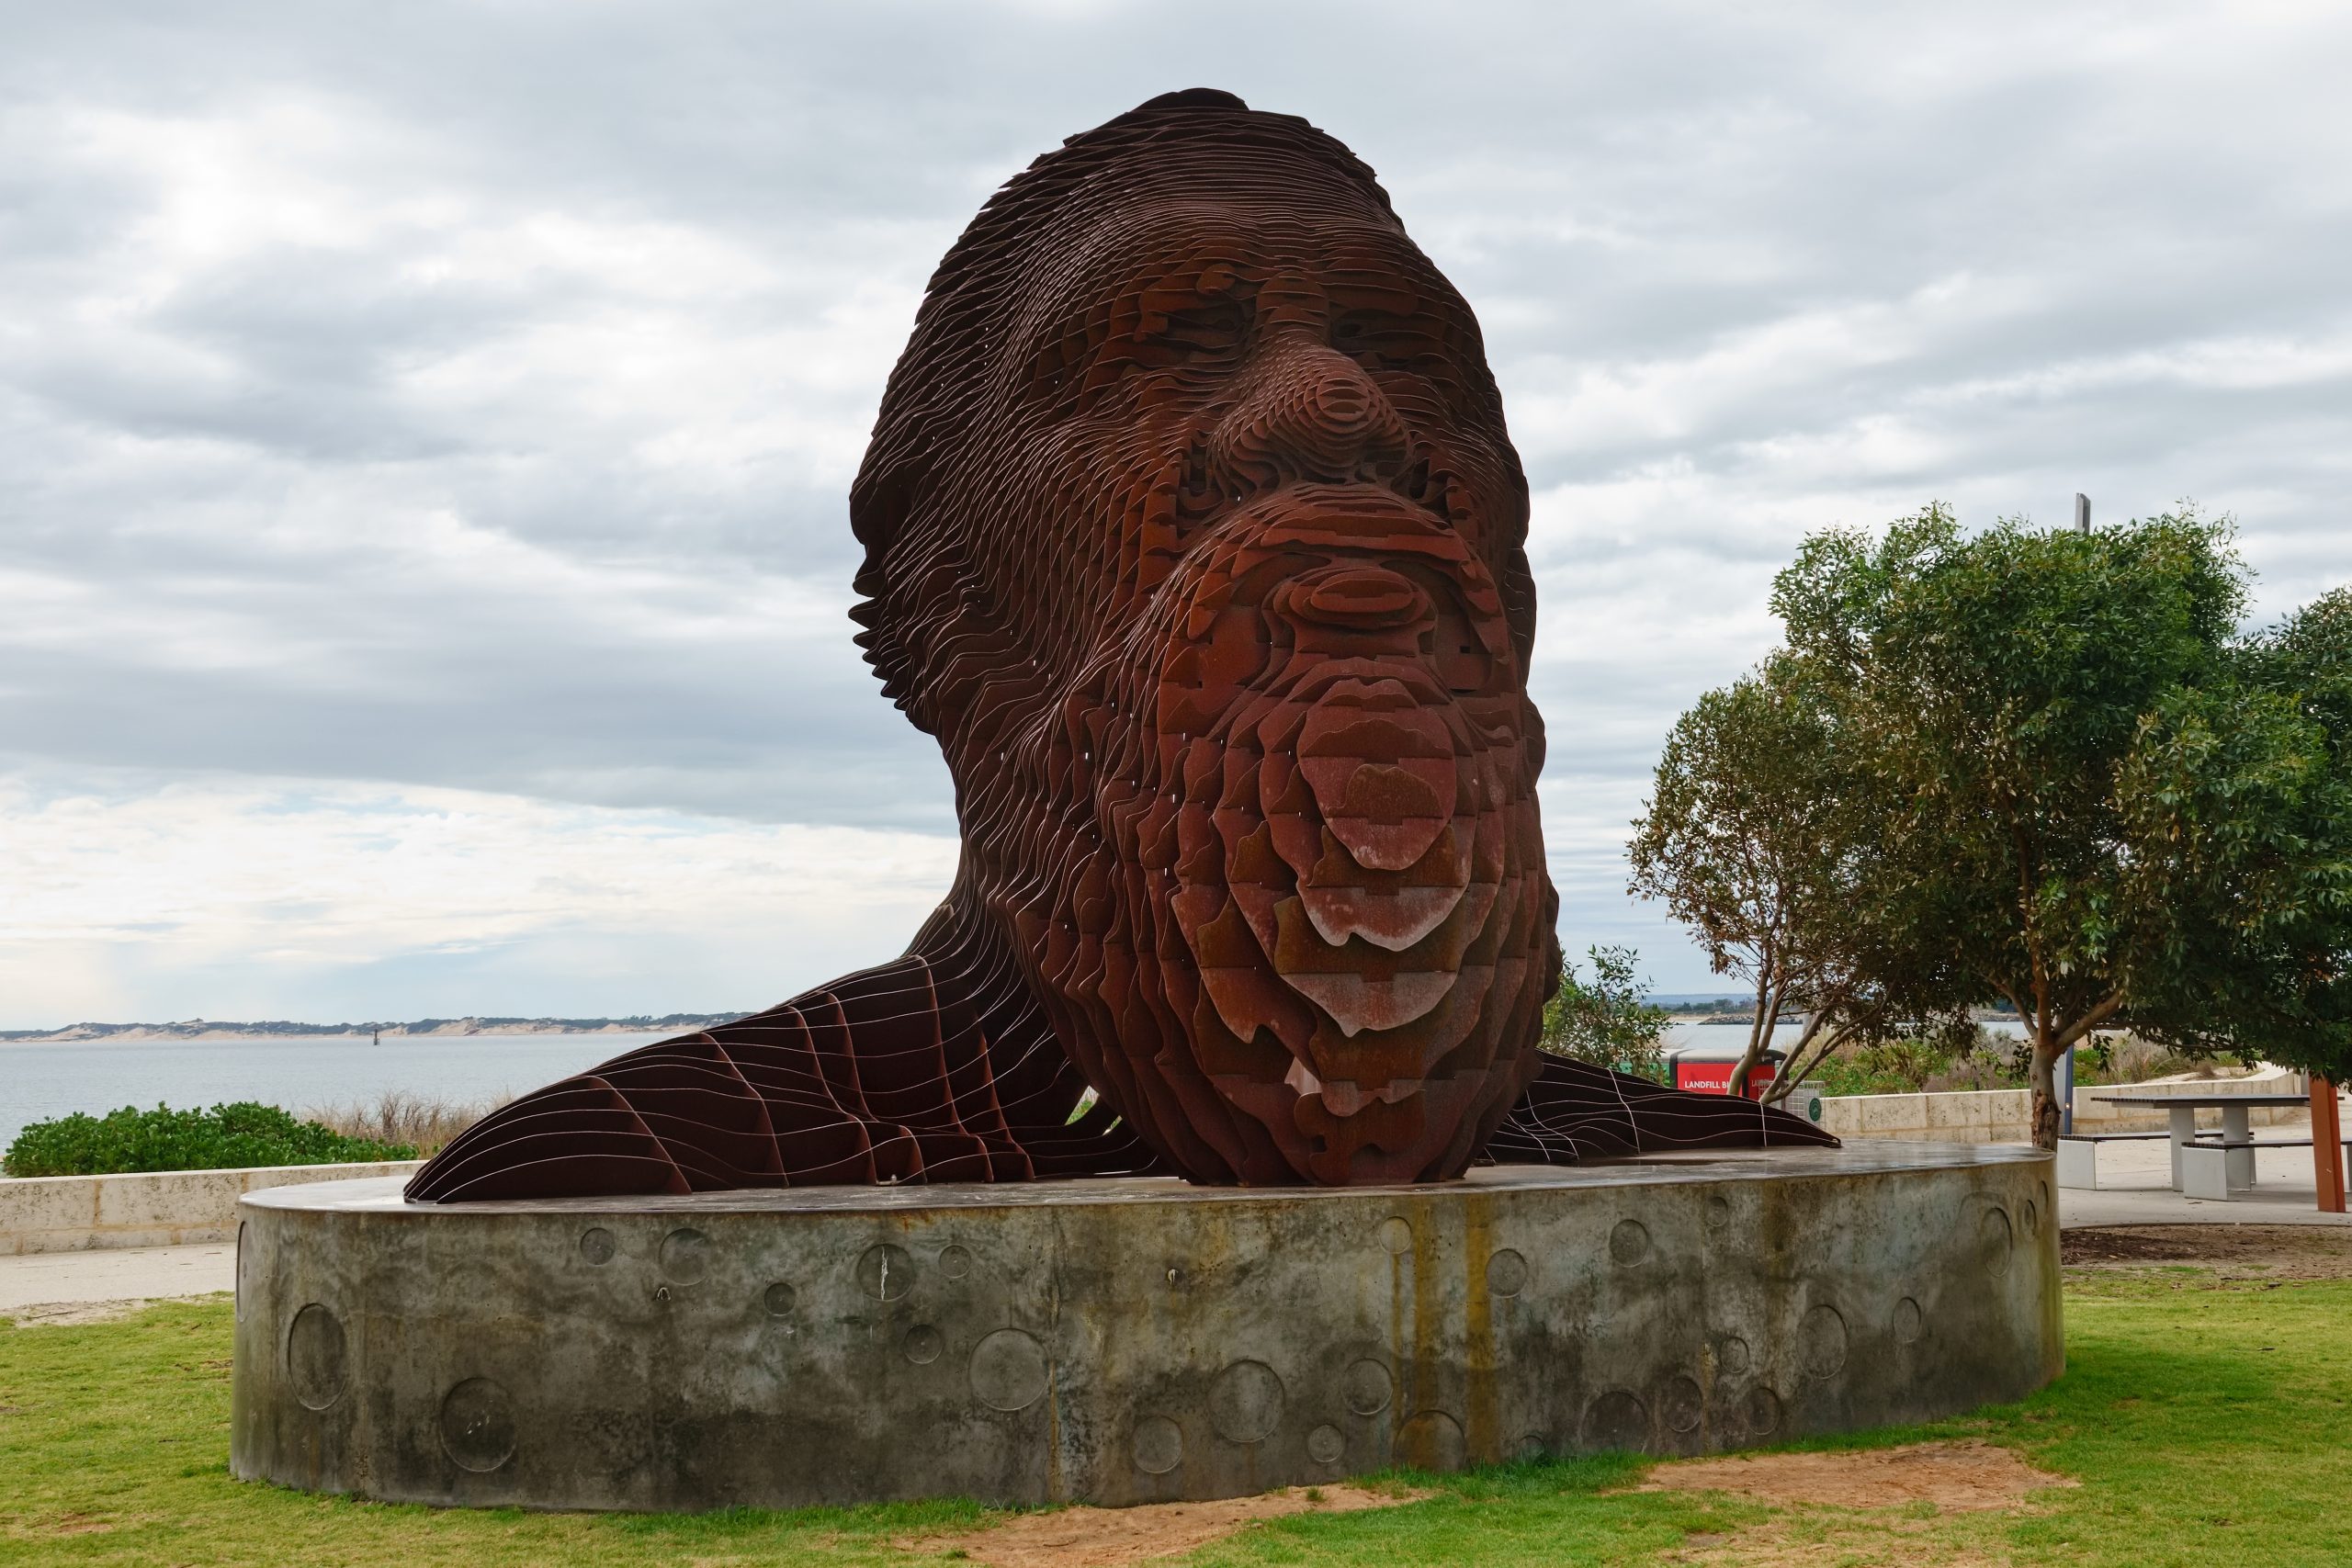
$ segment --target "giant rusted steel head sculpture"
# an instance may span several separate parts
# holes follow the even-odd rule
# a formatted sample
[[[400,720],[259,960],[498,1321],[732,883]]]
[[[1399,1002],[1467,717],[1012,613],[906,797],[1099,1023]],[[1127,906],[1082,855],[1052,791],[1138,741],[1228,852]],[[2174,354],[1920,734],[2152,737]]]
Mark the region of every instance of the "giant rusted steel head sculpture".
[[[867,655],[893,697],[942,743],[959,794],[969,888],[1009,935],[1080,1069],[1176,1168],[1198,1179],[1351,1183],[1458,1174],[1532,1077],[1539,1010],[1556,964],[1535,795],[1543,734],[1524,688],[1534,604],[1524,553],[1527,492],[1470,308],[1408,236],[1369,169],[1321,130],[1198,90],[1157,99],[1045,155],[994,197],[941,264],[890,386],[853,498]]]
[[[500,1108],[435,1156],[407,1188],[416,1201],[1163,1172],[1208,1182],[1351,1184],[1453,1178],[1476,1157],[1553,1164],[1653,1148],[1834,1141],[1790,1115],[1537,1054],[1540,1010],[1558,965],[1534,792],[1544,740],[1524,685],[1533,627],[1525,486],[1469,308],[1408,237],[1369,170],[1329,136],[1217,92],[1159,97],[1043,156],[994,197],[939,266],[890,385],[853,499],[865,648],[888,693],[943,746],[956,788],[964,852],[955,888],[904,956],[714,1030],[639,1049]]]

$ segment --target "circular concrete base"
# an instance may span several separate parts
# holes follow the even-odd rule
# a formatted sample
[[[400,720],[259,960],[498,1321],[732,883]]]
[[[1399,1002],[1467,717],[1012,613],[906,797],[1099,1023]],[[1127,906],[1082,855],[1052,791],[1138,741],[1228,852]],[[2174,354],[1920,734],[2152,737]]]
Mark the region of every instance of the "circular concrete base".
[[[1406,1463],[1437,1471],[1523,1455],[1615,1449],[1690,1453],[1946,1415],[2040,1388],[2062,1370],[2056,1231],[2050,1157],[2025,1148],[1872,1144],[1844,1149],[1663,1157],[1578,1168],[1490,1168],[1447,1186],[1273,1191],[1195,1189],[1164,1179],[859,1189],[438,1206],[405,1205],[396,1179],[316,1184],[251,1194],[241,1207],[232,1469],[238,1476],[402,1501],[565,1508],[699,1509],[966,1495],[994,1503],[1129,1502],[1236,1495]]]

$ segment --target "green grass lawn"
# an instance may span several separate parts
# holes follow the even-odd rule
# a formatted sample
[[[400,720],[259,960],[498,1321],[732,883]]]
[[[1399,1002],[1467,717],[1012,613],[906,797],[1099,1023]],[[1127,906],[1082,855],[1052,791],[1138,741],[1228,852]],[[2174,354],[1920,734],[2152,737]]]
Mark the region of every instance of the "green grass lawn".
[[[1419,1482],[1437,1495],[1398,1509],[1270,1521],[1196,1553],[1193,1563],[1639,1563],[1729,1561],[1835,1565],[1881,1563],[2194,1565],[2352,1563],[2352,1282],[2222,1284],[2213,1275],[2182,1269],[2075,1279],[2067,1294],[2068,1374],[2036,1398],[1936,1426],[1811,1446],[1869,1447],[1937,1437],[1983,1437],[2081,1484],[2041,1492],[2015,1514],[1780,1507],[1723,1497],[1631,1493],[1646,1462],[1625,1458],[1533,1463]],[[911,1563],[943,1559],[898,1551],[892,1540],[976,1524],[989,1516],[964,1503],[694,1517],[604,1517],[430,1510],[319,1497],[231,1481],[227,1473],[230,1306],[209,1302],[160,1306],[117,1324],[19,1329],[0,1322],[0,1564],[187,1564],[418,1565]]]

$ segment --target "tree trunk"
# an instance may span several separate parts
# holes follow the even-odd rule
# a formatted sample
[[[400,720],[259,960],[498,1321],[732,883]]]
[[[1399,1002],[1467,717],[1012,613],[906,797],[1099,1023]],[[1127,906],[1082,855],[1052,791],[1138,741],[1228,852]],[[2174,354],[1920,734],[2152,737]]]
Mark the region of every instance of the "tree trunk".
[[[2032,1140],[2041,1149],[2056,1150],[2062,1122],[2053,1068],[2059,1055],[2051,1037],[2038,1032],[2032,1040],[2030,1071]]]
[[[1768,981],[1760,983],[1756,1006],[1751,1017],[1750,1039],[1728,1082],[1726,1093],[1734,1099],[1747,1095],[1750,1078],[1770,1040],[1778,1012],[1776,988]]]
[[[1803,1053],[1815,1036],[1815,1021],[1818,1013],[1809,1013],[1799,1037],[1783,1057],[1781,1072],[1758,1098],[1760,1103],[1780,1104],[1785,1101],[1794,1086],[1796,1071],[1800,1066]],[[1746,1092],[1743,1082],[1736,1092]]]
[[[1747,1095],[1751,1077],[1769,1042],[1769,1034],[1762,1039],[1752,1039],[1732,1074],[1726,1092],[1734,1098]]]

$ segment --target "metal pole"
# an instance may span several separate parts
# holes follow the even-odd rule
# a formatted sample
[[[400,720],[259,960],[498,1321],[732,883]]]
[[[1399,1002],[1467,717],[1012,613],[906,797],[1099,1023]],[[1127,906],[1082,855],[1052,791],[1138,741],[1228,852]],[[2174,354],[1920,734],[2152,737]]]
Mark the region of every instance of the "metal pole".
[[[2075,1047],[2071,1045],[2063,1055],[2060,1092],[2063,1134],[2074,1133]],[[2075,524],[2077,531],[2086,536],[2090,531],[2091,502],[2088,497],[2080,491],[2075,494]]]

